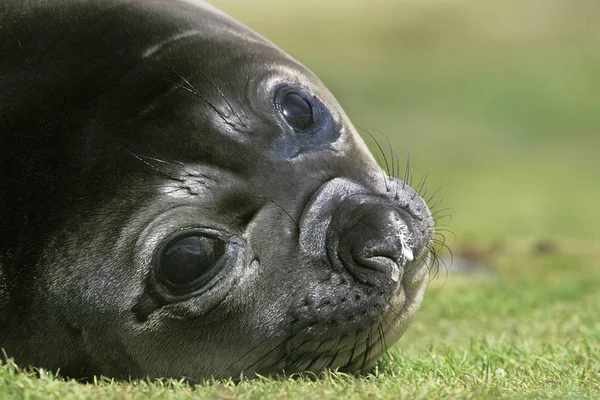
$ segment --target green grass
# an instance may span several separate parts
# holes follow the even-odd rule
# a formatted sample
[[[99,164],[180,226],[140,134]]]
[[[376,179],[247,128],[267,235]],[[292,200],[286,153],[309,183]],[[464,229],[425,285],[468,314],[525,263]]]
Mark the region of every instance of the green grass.
[[[236,385],[230,382],[210,382],[193,388],[176,381],[153,382],[139,381],[127,383],[104,380],[91,384],[64,382],[43,371],[41,379],[34,375],[16,371],[13,365],[0,369],[0,398],[174,398],[212,397],[220,399],[241,398],[259,399],[266,398],[393,398],[488,397],[529,398],[595,398],[600,392],[600,320],[597,313],[600,308],[600,275],[597,249],[573,249],[553,255],[537,255],[527,250],[515,251],[516,246],[506,245],[498,259],[497,275],[466,278],[451,275],[434,280],[417,320],[396,347],[369,373],[357,378],[339,373],[326,373],[316,379],[310,376],[246,381]]]
[[[313,69],[333,92],[356,124],[385,141],[386,135],[403,159],[408,151],[417,177],[430,170],[429,187],[442,188],[443,206],[454,209],[451,225],[457,239],[453,246],[457,258],[476,248],[482,253],[478,260],[494,267],[495,274],[464,277],[441,270],[439,277],[433,280],[414,325],[373,371],[357,378],[332,372],[316,378],[307,376],[239,382],[210,382],[192,388],[181,382],[114,382],[100,378],[96,384],[65,382],[44,371],[38,376],[9,365],[0,368],[0,398],[258,398],[541,398],[600,398],[600,217],[600,83],[600,3],[594,0],[422,1],[357,0],[288,2],[219,0],[214,3],[256,29]],[[550,252],[535,251],[539,242],[550,243]]]

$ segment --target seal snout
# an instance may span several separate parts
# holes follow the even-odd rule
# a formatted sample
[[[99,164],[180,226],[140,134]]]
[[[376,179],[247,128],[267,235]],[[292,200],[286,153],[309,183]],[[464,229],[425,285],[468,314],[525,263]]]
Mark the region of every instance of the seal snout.
[[[401,278],[405,265],[414,259],[413,251],[411,247],[411,233],[406,221],[408,217],[402,210],[391,204],[387,204],[377,197],[362,195],[351,197],[337,207],[333,214],[328,236],[329,243],[328,248],[333,249],[337,248],[337,256],[343,266],[357,281],[369,285],[380,285],[390,281],[398,282]]]
[[[418,263],[427,252],[432,233],[430,217],[414,192],[400,182],[390,181],[389,187],[392,194],[371,190],[364,186],[344,178],[337,178],[325,183],[313,196],[300,219],[300,246],[302,251],[312,258],[329,263],[340,273],[350,274],[357,282],[370,286],[380,285],[392,286],[401,281],[405,272],[410,265]]]

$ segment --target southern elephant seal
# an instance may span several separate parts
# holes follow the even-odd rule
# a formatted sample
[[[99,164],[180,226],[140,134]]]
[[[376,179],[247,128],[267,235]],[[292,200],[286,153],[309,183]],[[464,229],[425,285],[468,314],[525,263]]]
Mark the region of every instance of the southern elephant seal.
[[[338,368],[352,373],[368,367],[401,336],[415,315],[427,285],[434,222],[426,203],[406,183],[384,174],[332,95],[310,71],[259,35],[208,5],[190,0],[64,0],[42,1],[2,0],[0,10],[0,346],[19,363],[58,369],[71,378],[100,374],[116,377],[188,377],[194,379]]]

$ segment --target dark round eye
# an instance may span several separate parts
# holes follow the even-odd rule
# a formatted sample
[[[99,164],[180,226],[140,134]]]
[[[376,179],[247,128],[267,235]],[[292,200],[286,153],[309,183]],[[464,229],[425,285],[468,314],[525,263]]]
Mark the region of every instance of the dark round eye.
[[[286,94],[280,102],[280,109],[287,123],[293,128],[300,131],[305,130],[311,126],[314,122],[313,108],[310,102],[297,93],[291,92]]]
[[[214,274],[216,265],[225,252],[225,243],[220,238],[209,236],[204,236],[197,234],[195,235],[177,239],[163,247],[158,257],[158,274],[168,286],[181,289],[193,287],[195,288],[209,280]]]

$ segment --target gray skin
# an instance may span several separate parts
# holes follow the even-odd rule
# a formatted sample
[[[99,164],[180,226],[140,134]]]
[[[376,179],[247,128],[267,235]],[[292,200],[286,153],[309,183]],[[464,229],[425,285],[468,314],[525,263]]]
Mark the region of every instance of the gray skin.
[[[434,224],[424,200],[404,182],[384,174],[332,95],[310,71],[255,32],[204,3],[180,0],[29,1],[3,0],[0,4],[0,326],[0,346],[18,363],[56,369],[70,377],[89,377],[96,373],[114,377],[233,377],[336,368],[353,374],[368,367],[403,334],[415,315],[427,286]],[[185,235],[207,238],[216,246],[198,254],[216,254],[207,269],[196,273],[165,257],[167,249]],[[286,118],[288,93],[298,93],[313,110],[308,129]],[[185,284],[169,276],[181,269]]]

